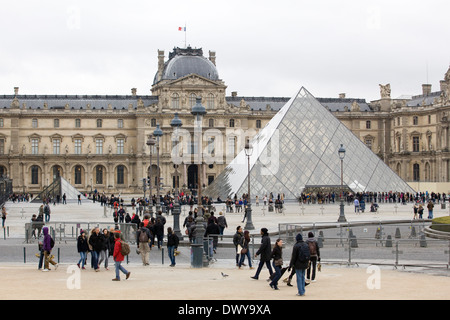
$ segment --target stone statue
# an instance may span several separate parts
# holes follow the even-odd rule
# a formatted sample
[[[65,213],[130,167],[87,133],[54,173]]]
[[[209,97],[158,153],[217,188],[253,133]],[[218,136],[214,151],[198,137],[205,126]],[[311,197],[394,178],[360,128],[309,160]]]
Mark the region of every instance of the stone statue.
[[[380,94],[382,99],[386,98],[390,99],[391,91],[390,84],[382,85],[380,83]]]

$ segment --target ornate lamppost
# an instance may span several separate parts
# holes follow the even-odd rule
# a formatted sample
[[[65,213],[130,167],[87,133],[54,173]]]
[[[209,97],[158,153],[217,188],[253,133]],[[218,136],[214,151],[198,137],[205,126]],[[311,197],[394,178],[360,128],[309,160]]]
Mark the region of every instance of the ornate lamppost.
[[[174,205],[173,212],[174,222],[173,229],[175,234],[182,240],[182,235],[180,229],[180,224],[179,219],[181,211],[179,199],[179,191],[178,182],[179,184],[178,175],[178,171],[179,170],[175,169],[175,190]],[[182,125],[182,120],[178,117],[178,113],[175,113],[174,117],[170,124],[174,130],[174,134],[173,138],[176,142],[176,151],[178,157],[178,145],[179,139],[178,134],[178,130]]]
[[[345,217],[344,210],[344,197],[343,178],[343,162],[345,155],[346,150],[345,149],[341,143],[341,146],[338,151],[338,153],[341,163],[341,188],[340,207],[340,214],[338,220],[338,222],[345,222],[347,221]]]
[[[147,141],[146,144],[149,146],[150,150],[150,161],[149,180],[149,209],[150,217],[153,217],[153,212],[152,193],[152,158],[153,148],[156,142],[152,135],[150,136]],[[145,204],[145,195],[144,197],[144,206]],[[145,206],[144,208],[144,213],[145,211]]]
[[[160,129],[160,125],[158,123],[152,135],[156,137],[157,155],[157,175],[158,173],[157,180],[157,187],[156,185],[157,191],[156,211],[157,213],[161,210],[160,191],[160,183],[161,185],[160,178],[161,173],[160,166],[160,139],[163,135],[163,131]]]
[[[255,230],[254,226],[252,222],[252,211],[251,207],[250,186],[250,158],[252,154],[253,150],[253,148],[248,141],[247,143],[246,141],[245,148],[245,153],[247,157],[248,161],[248,173],[247,177],[248,183],[247,206],[247,210],[246,214],[247,220],[245,227],[246,230]]]

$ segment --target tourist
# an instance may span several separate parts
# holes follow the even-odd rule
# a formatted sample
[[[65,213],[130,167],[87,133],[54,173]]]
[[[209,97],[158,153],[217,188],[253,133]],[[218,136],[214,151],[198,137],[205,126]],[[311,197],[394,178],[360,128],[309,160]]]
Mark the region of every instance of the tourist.
[[[418,212],[419,218],[419,219],[423,219],[423,215],[424,209],[422,204],[419,204]]]
[[[58,267],[58,264],[54,261],[53,260],[53,256],[51,255],[52,247],[52,243],[53,241],[49,233],[48,227],[44,227],[43,230],[44,239],[43,240],[44,262],[44,269],[41,271],[49,271],[49,263],[53,265],[55,267],[55,271]]]
[[[215,254],[216,252],[216,251],[218,243],[218,237],[220,233],[220,231],[219,227],[215,222],[214,220],[208,220],[210,221],[207,226],[205,232],[204,237],[207,237],[209,241],[208,240],[209,244],[211,241],[209,240],[212,240],[212,249]],[[209,255],[212,256],[212,254]]]
[[[50,217],[51,211],[50,207],[48,203],[47,202],[44,206],[43,210],[45,221],[45,222],[49,222],[50,221]]]
[[[310,252],[310,263],[306,276],[307,280],[312,281],[310,282],[315,282],[316,270],[317,261],[318,262],[320,262],[320,253],[319,246],[316,239],[315,240],[314,233],[309,231],[308,236],[306,243],[308,244]]]
[[[158,249],[161,249],[163,243],[164,233],[164,225],[161,220],[160,218],[157,218],[155,223],[153,227],[154,227],[154,235],[155,235],[157,239],[157,243]]]
[[[222,211],[219,212],[219,217],[217,219],[220,232],[220,235],[223,236],[224,231],[224,229],[228,227],[226,218],[224,216]],[[223,237],[221,238],[223,241]]]
[[[140,255],[141,255],[143,266],[149,265],[150,244],[151,234],[149,229],[145,227],[144,222],[140,222],[140,227],[138,230],[136,234],[137,242],[136,240],[138,250]]]
[[[428,213],[428,219],[433,219],[433,211],[434,205],[432,201],[430,199],[427,205]]]
[[[247,257],[250,269],[253,269],[252,264],[252,260],[251,258],[249,245],[251,241],[250,234],[248,230],[245,230],[241,241],[241,246],[242,248],[240,252],[240,258],[238,266],[241,270],[241,266],[245,264],[244,263],[245,257]]]
[[[281,268],[283,264],[282,255],[282,248],[283,242],[281,239],[277,239],[273,249],[272,248],[271,256],[272,262],[274,269],[275,273],[273,278],[271,282],[269,284],[271,288],[275,290],[279,290],[278,285],[278,281],[281,277]]]
[[[260,261],[256,272],[252,279],[258,280],[259,276],[260,273],[264,264],[265,264],[268,270],[270,275],[272,275],[273,271],[270,264],[271,256],[271,246],[270,239],[267,228],[262,228],[260,232],[261,236],[261,243],[260,247],[256,253],[255,252],[255,256],[256,258],[259,254],[260,256]]]
[[[2,222],[2,227],[5,228],[5,223],[7,214],[6,209],[3,205],[2,210],[2,216],[1,214]]]
[[[109,238],[109,233],[108,229],[104,228],[101,234],[100,233],[101,249],[99,255],[98,267],[100,268],[102,262],[104,261],[104,266],[106,270],[110,270],[108,268],[108,256]]]
[[[233,243],[235,247],[236,251],[236,266],[239,266],[239,259],[241,252],[239,251],[241,251],[239,247],[242,247],[242,240],[243,234],[241,225],[236,228],[236,232],[233,237]]]
[[[89,235],[88,243],[91,245],[92,249],[91,253],[92,257],[92,265],[93,269],[97,272],[100,271],[98,263],[99,259],[99,254],[102,249],[102,241],[99,229],[99,227],[97,227],[92,230],[90,237]]]
[[[417,201],[416,203],[414,203],[413,207],[413,211],[414,215],[413,216],[413,220],[414,220],[418,218],[418,212],[419,206]]]
[[[175,267],[176,263],[175,258],[175,252],[178,248],[179,240],[178,236],[174,233],[171,227],[167,227],[167,241],[168,255],[171,261],[170,267]]]
[[[309,246],[304,242],[301,234],[299,233],[296,237],[296,243],[293,248],[290,262],[289,269],[294,268],[296,273],[297,280],[298,296],[305,296],[305,271],[308,267],[310,254],[309,250]]]
[[[120,281],[120,271],[126,274],[126,279],[128,279],[129,278],[131,273],[126,270],[122,265],[122,261],[124,261],[124,257],[121,252],[122,248],[121,240],[120,237],[120,233],[116,232],[114,234],[115,244],[114,248],[113,257],[115,264],[115,278],[112,279],[112,281]]]
[[[85,263],[87,258],[87,254],[89,250],[88,244],[86,236],[85,231],[81,230],[80,233],[79,237],[77,239],[77,250],[80,255],[80,259],[77,264],[77,265],[80,269],[80,263],[81,265],[81,269],[85,270]]]

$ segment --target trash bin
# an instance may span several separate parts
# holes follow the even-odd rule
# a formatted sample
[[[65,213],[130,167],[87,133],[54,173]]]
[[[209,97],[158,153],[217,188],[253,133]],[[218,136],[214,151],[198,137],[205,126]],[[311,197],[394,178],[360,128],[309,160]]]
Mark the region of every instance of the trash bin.
[[[445,203],[441,203],[441,209],[446,209],[446,204]]]

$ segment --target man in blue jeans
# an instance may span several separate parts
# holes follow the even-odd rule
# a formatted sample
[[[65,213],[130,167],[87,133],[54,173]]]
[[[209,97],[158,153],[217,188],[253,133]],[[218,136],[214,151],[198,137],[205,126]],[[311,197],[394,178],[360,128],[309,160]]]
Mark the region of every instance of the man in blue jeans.
[[[289,271],[292,267],[296,269],[295,270],[297,279],[297,285],[298,291],[297,296],[305,296],[305,271],[308,267],[310,256],[310,252],[308,244],[304,242],[301,234],[296,235],[296,243],[293,248],[291,259],[289,267]]]

